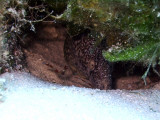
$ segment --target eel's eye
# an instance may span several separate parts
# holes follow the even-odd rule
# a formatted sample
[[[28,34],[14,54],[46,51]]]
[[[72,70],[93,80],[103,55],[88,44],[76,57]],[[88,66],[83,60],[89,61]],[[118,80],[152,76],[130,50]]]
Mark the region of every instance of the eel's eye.
[[[90,70],[94,70],[95,66],[95,61],[91,60],[90,62],[89,60],[89,68]]]

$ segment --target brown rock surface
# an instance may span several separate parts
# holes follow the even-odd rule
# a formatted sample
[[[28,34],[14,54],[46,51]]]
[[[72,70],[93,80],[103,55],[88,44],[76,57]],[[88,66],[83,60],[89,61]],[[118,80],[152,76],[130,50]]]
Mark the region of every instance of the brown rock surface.
[[[57,29],[51,24],[42,24],[41,28],[38,27],[38,30],[36,34],[30,38],[32,42],[24,50],[26,57],[28,69],[32,74],[44,80],[48,80],[47,81],[59,84],[68,85],[73,85],[81,87],[91,87],[91,83],[86,79],[77,75],[74,75],[67,64],[66,63],[64,59],[64,54],[63,49],[65,37],[65,29],[62,27],[57,28]]]

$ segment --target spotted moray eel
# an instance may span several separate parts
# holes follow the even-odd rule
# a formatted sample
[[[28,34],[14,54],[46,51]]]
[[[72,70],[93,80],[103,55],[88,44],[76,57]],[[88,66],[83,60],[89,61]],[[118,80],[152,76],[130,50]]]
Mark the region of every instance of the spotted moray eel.
[[[66,61],[69,65],[70,67],[73,71],[77,71],[82,75],[86,77],[87,79],[91,81],[92,85],[93,88],[97,88],[103,90],[111,89],[112,83],[110,71],[110,67],[107,61],[103,58],[102,53],[102,49],[101,45],[96,47],[95,46],[95,39],[92,37],[87,33],[84,33],[75,37],[67,37],[64,44],[64,56]]]

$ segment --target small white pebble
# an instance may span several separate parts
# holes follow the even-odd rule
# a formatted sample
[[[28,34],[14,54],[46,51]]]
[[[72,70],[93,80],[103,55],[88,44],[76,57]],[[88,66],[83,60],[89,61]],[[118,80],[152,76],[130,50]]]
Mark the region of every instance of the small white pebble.
[[[53,90],[57,90],[57,88],[56,87],[52,87]]]

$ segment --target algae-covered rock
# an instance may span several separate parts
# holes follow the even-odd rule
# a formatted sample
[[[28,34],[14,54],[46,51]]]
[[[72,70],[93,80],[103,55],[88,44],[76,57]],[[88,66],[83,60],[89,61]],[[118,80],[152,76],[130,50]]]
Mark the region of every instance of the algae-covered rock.
[[[142,1],[136,0],[84,0],[69,0],[66,11],[61,15],[61,18],[70,22],[72,22],[76,25],[79,25],[97,32],[101,38],[108,38],[107,41],[110,46],[109,47],[108,51],[104,51],[104,57],[108,60],[113,62],[118,61],[135,61],[140,62],[149,63],[154,53],[156,54],[156,56],[152,62],[154,62],[159,59],[159,55],[160,51],[155,49],[159,47],[159,30],[160,14],[160,10],[159,8],[160,2],[156,0],[151,1],[147,0],[140,0]]]
[[[27,23],[25,19],[25,11],[26,1],[18,0],[1,0],[0,3],[1,3],[0,12],[0,73],[11,70],[14,68],[16,68],[19,63],[22,62],[22,51],[21,51],[17,41],[18,41],[18,37],[22,31],[21,30],[22,27]],[[17,52],[19,53],[19,56],[15,56],[16,51]]]
[[[3,65],[7,63],[8,55],[9,52],[8,51],[6,48],[5,42],[6,40],[5,35],[4,35],[6,31],[5,30],[3,19],[5,10],[6,1],[4,0],[0,0],[0,74],[2,72],[2,68],[5,66]]]

